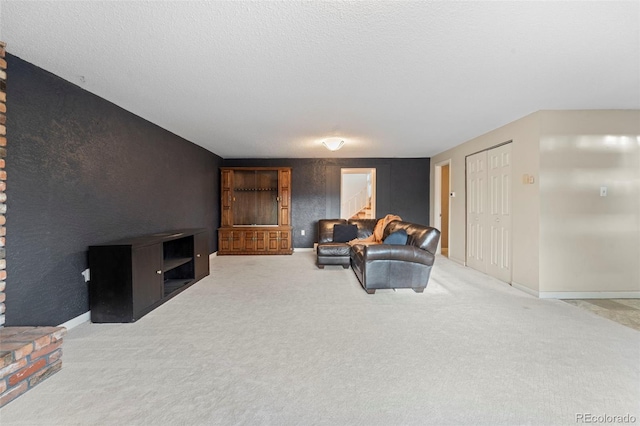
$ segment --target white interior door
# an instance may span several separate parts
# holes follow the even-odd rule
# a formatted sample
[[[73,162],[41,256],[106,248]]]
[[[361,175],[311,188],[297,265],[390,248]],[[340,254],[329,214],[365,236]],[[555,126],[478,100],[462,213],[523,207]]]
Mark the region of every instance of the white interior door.
[[[487,152],[485,151],[469,156],[466,161],[467,183],[467,252],[466,261],[467,265],[482,272],[486,272],[486,263],[485,259],[486,245],[487,201]]]
[[[487,228],[489,232],[488,240],[489,248],[486,268],[487,273],[503,281],[510,283],[511,279],[511,203],[511,144],[506,144],[488,151],[488,221]]]

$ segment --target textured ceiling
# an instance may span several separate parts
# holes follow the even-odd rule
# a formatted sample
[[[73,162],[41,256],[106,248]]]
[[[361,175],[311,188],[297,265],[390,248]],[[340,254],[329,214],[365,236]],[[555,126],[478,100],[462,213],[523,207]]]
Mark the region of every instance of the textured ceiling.
[[[565,1],[527,2],[461,1],[378,2],[274,2],[96,1],[1,1],[0,36],[10,53],[47,70],[225,158],[258,157],[428,157],[540,109],[640,109],[640,2],[583,2]],[[321,138],[342,135],[348,141],[343,149],[333,154],[320,145]]]

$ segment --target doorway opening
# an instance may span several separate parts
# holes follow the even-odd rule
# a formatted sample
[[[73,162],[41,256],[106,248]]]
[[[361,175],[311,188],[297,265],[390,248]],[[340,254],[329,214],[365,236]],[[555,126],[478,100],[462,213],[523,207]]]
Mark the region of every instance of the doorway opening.
[[[435,217],[434,224],[436,228],[440,230],[441,234],[439,247],[437,252],[449,258],[449,234],[450,212],[450,191],[451,161],[447,160],[436,165],[435,170],[435,196],[434,211]]]
[[[340,194],[341,200],[340,217],[344,219],[376,219],[376,168],[341,168],[341,190]]]

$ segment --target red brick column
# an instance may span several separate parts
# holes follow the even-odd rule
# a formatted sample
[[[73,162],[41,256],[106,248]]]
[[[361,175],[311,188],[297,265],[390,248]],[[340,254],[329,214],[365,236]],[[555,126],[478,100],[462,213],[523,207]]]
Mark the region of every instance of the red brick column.
[[[6,173],[5,168],[6,146],[7,141],[6,136],[6,71],[7,65],[5,59],[5,43],[0,40],[0,328],[4,327],[5,319],[5,290],[7,273],[6,272],[6,262],[5,241],[6,229],[5,224],[6,220],[5,216],[6,210]]]

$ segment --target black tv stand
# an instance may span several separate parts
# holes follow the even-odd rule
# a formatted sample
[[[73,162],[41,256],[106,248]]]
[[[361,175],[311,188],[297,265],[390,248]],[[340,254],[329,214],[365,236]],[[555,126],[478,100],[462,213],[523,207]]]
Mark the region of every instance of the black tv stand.
[[[125,239],[89,247],[89,264],[91,279],[89,285],[89,290],[92,322],[100,323],[123,322],[133,322],[184,290],[209,274],[209,237],[206,229],[185,229]]]

